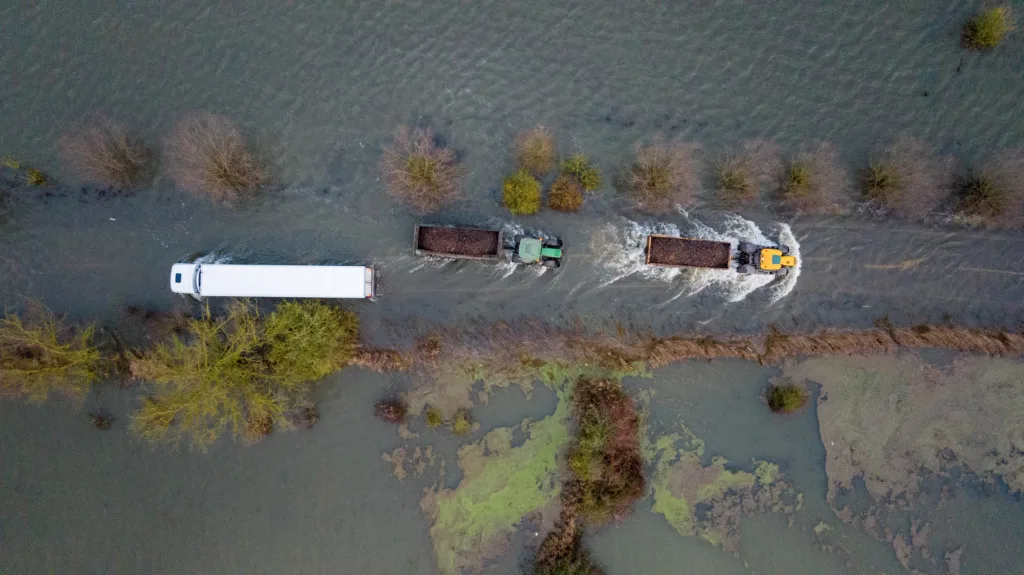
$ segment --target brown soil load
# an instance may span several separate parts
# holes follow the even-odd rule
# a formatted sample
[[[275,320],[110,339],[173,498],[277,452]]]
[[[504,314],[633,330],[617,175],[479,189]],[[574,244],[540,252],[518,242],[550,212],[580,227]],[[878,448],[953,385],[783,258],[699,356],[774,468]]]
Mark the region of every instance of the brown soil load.
[[[728,267],[731,255],[731,247],[729,243],[651,235],[649,239],[647,263],[656,265],[681,266],[724,269]]]
[[[489,256],[497,254],[499,250],[499,232],[487,230],[441,227],[433,227],[421,226],[419,230],[417,245],[417,249],[434,253],[473,256]]]

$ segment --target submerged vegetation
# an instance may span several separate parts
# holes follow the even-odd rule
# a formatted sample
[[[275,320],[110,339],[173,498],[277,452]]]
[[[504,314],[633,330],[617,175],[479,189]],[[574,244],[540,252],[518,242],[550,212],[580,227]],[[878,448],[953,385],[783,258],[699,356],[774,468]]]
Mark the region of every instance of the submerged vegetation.
[[[560,169],[562,175],[567,175],[573,177],[585,191],[592,192],[600,188],[602,184],[602,177],[600,171],[591,164],[587,156],[583,154],[574,154],[562,161]]]
[[[545,126],[538,126],[530,130],[520,133],[515,139],[513,145],[519,168],[526,171],[535,177],[542,178],[554,169],[556,162],[556,153],[554,136]]]
[[[397,131],[391,145],[384,148],[380,163],[380,168],[390,193],[393,197],[410,205],[421,213],[430,213],[458,199],[462,191],[464,171],[458,163],[455,151],[438,143],[431,129],[416,129],[411,131],[403,125]]]
[[[94,325],[72,328],[52,313],[40,306],[34,306],[25,318],[15,313],[7,314],[0,322],[0,396],[20,397],[35,402],[43,402],[53,393],[80,401],[96,382],[100,380],[105,370],[104,358],[94,341],[95,329]]]
[[[574,179],[570,176],[562,174],[558,176],[552,184],[548,194],[548,206],[552,209],[563,212],[577,212],[582,208],[584,201],[583,187]]]
[[[984,163],[961,183],[958,211],[966,222],[976,225],[1011,228],[1024,226],[1024,149],[1003,150]]]
[[[876,201],[893,213],[901,217],[918,219],[935,209],[947,198],[952,188],[952,162],[948,159],[940,159],[920,140],[905,135],[899,137],[893,144],[872,160],[862,176],[863,195],[868,199]]]
[[[727,207],[736,208],[752,204],[769,188],[781,169],[781,161],[778,148],[773,142],[761,140],[747,141],[740,152],[727,156],[715,164],[716,194],[719,201]]]
[[[846,199],[850,185],[848,175],[839,162],[838,155],[834,147],[827,143],[821,143],[814,150],[797,154],[785,169],[778,195],[785,210],[821,214],[837,213]]]
[[[405,402],[398,398],[391,398],[378,402],[375,406],[375,415],[380,418],[391,423],[398,424],[404,423],[408,412],[408,408]]]
[[[792,384],[783,384],[779,385],[773,385],[767,390],[766,395],[767,404],[772,411],[778,413],[792,413],[802,408],[807,404],[809,395],[806,389],[800,386]]]
[[[250,152],[241,133],[233,122],[224,117],[204,113],[186,117],[179,122],[165,142],[165,160],[166,168],[177,186],[184,190],[220,201],[227,201],[254,194],[268,179],[268,174],[255,155]]]
[[[541,208],[541,184],[526,169],[520,169],[505,179],[502,190],[503,205],[512,213],[518,215],[533,215]]]
[[[635,158],[626,175],[624,185],[638,206],[642,211],[655,214],[668,212],[676,205],[688,206],[693,203],[699,187],[698,165],[695,154],[698,147],[693,144],[677,142],[668,142],[659,138],[647,146],[636,145]]]
[[[269,316],[262,316],[254,305],[247,302],[234,302],[223,317],[214,317],[207,307],[202,318],[189,320],[186,336],[173,335],[169,342],[161,343],[134,358],[131,364],[132,375],[148,384],[150,392],[132,418],[132,428],[147,440],[175,445],[186,441],[199,450],[206,449],[227,431],[248,442],[257,441],[274,429],[294,428],[294,416],[310,406],[307,394],[310,381],[341,369],[353,358],[358,340],[358,320],[353,313],[313,300],[284,302]]]
[[[59,142],[60,153],[65,163],[80,177],[86,181],[114,187],[133,187],[143,184],[151,175],[151,155],[148,149],[138,140],[128,135],[121,125],[107,118],[99,117],[85,122],[61,138]]]
[[[968,21],[964,26],[961,37],[962,45],[966,48],[982,51],[994,48],[1000,44],[1008,33],[1013,30],[1011,9],[1007,6],[997,6],[985,10]]]

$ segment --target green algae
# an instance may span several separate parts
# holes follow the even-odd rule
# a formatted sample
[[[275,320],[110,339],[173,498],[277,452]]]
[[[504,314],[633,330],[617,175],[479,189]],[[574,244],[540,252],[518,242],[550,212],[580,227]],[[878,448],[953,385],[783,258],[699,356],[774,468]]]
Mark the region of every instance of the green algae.
[[[781,497],[793,497],[793,491],[784,481],[777,465],[766,461],[753,461],[753,471],[728,469],[728,460],[720,456],[713,457],[709,465],[702,465],[705,443],[684,426],[681,432],[663,435],[650,442],[650,456],[655,466],[654,476],[651,483],[654,502],[652,510],[664,516],[666,520],[681,536],[699,536],[712,545],[734,551],[738,546],[738,518],[742,513],[752,511],[773,511],[794,512],[802,501],[798,493],[795,498],[795,505],[782,504]],[[698,505],[708,505],[715,508],[715,512],[699,518],[696,511]]]
[[[570,409],[564,392],[559,392],[559,402],[554,414],[533,423],[525,422],[520,428],[527,438],[519,447],[511,447],[514,428],[499,428],[488,433],[481,441],[463,446],[459,451],[459,464],[463,471],[463,477],[457,488],[428,493],[424,500],[424,507],[432,512],[434,524],[430,531],[441,572],[454,575],[464,568],[478,565],[486,554],[512,534],[523,517],[555,502],[562,490],[558,480],[559,455],[569,439],[568,420]]]

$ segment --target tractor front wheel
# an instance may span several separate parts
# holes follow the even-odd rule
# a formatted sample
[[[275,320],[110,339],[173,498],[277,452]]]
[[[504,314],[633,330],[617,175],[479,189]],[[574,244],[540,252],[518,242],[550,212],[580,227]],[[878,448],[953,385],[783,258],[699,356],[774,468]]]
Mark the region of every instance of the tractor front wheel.
[[[779,248],[783,255],[789,255],[790,253],[790,249],[788,245],[780,245],[780,248]]]
[[[557,259],[547,259],[542,262],[541,266],[548,268],[556,268],[560,267],[560,261]]]
[[[562,241],[558,238],[547,238],[544,243],[545,247],[553,248],[557,249],[562,247]]]
[[[783,278],[789,275],[790,271],[789,268],[781,268],[776,272],[776,276],[780,278]]]

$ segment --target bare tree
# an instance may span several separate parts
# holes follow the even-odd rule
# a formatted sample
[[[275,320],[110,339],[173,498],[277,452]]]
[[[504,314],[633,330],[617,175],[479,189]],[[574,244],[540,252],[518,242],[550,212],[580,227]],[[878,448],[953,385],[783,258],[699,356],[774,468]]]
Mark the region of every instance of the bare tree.
[[[97,116],[84,121],[59,139],[58,146],[62,158],[69,168],[86,181],[117,187],[132,187],[141,185],[148,180],[152,172],[152,156],[149,150],[138,140],[128,135],[121,125],[103,116]]]
[[[779,191],[780,198],[785,210],[821,214],[834,213],[841,209],[848,199],[851,186],[850,177],[839,161],[838,154],[834,146],[825,141],[812,150],[798,153],[784,171]]]
[[[648,146],[637,145],[635,149],[635,158],[626,175],[624,183],[641,210],[651,213],[663,213],[669,211],[676,205],[691,205],[699,188],[698,165],[696,155],[698,148],[696,144],[681,142],[668,142],[661,138],[657,138]]]
[[[953,170],[954,162],[951,157],[939,157],[923,142],[908,135],[900,135],[894,143],[871,161],[861,178],[865,197],[878,202],[897,216],[908,218],[920,219],[936,208],[949,196],[953,188]]]
[[[418,129],[411,131],[403,125],[397,130],[392,144],[384,148],[379,167],[387,184],[390,195],[412,206],[421,213],[430,213],[455,200],[461,195],[464,171],[458,164],[455,153],[451,148],[440,146],[429,129]]]
[[[267,180],[268,174],[254,155],[247,149],[241,133],[231,121],[223,117],[205,113],[186,117],[179,122],[166,142],[165,156],[167,168],[176,185],[185,190],[219,200],[233,200],[241,196],[251,195]]]

